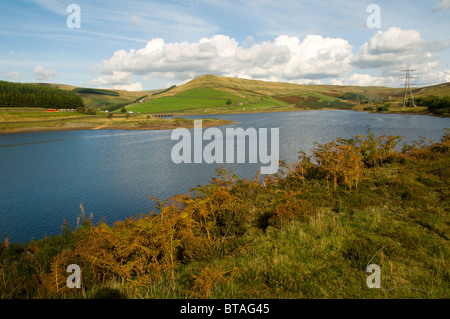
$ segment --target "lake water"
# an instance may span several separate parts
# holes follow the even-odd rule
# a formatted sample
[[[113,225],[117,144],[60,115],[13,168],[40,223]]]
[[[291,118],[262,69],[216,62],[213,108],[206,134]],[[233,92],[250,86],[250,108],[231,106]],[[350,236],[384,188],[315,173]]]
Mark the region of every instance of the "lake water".
[[[73,228],[76,224],[77,218],[81,212],[79,206],[82,202],[87,216],[93,213],[95,223],[102,219],[111,224],[115,221],[124,219],[130,216],[151,211],[155,202],[149,199],[149,195],[164,199],[179,193],[187,193],[192,187],[206,183],[214,175],[218,164],[174,164],[171,159],[171,149],[177,142],[170,139],[172,130],[149,131],[98,130],[70,131],[5,134],[0,135],[0,241],[5,234],[12,242],[26,242],[32,238],[39,239],[47,235],[55,235],[60,233],[63,220],[67,219]],[[225,127],[280,128],[280,160],[295,161],[300,150],[307,152],[314,147],[314,143],[326,143],[338,137],[348,138],[358,134],[365,134],[369,125],[374,134],[402,135],[405,141],[417,140],[422,136],[438,141],[450,125],[450,119],[427,116],[387,114],[372,114],[349,111],[305,111],[301,112],[195,116],[187,118],[217,118],[234,120],[243,123],[219,127],[225,133]],[[250,178],[255,176],[261,164],[222,164],[221,166],[232,168],[238,176]]]

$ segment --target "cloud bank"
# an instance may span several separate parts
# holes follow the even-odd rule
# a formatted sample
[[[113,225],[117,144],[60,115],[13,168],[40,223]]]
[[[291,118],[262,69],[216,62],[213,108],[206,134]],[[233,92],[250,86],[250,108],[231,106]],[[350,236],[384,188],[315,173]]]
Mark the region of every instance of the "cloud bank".
[[[450,10],[450,0],[443,0],[437,4],[434,9],[436,11],[441,11]]]
[[[56,75],[56,71],[54,70],[44,70],[43,66],[39,65],[38,65],[34,68],[33,72],[33,76],[38,80],[41,81],[45,80],[49,80],[53,79]]]
[[[101,62],[95,69],[101,74],[89,82],[91,86],[112,86],[117,89],[127,87],[140,88],[143,84],[132,80],[140,76],[181,82],[205,74],[212,74],[242,78],[299,83],[321,83],[325,80],[333,84],[386,85],[395,85],[395,77],[399,75],[407,63],[420,73],[431,74],[438,65],[438,52],[444,46],[424,40],[418,31],[393,27],[385,31],[379,31],[375,34],[357,50],[345,39],[323,37],[319,35],[309,34],[302,40],[294,36],[280,35],[272,41],[254,44],[254,38],[248,37],[241,46],[236,40],[225,35],[218,35],[208,38],[203,38],[196,42],[181,42],[167,43],[161,38],[152,39],[143,48],[117,51],[108,59]],[[379,77],[361,73],[370,68],[381,73]],[[449,75],[444,73],[432,75],[444,79]]]

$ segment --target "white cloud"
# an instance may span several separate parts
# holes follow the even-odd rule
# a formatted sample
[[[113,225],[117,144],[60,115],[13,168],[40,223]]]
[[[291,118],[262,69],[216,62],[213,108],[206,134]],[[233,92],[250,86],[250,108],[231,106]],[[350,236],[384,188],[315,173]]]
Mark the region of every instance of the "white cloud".
[[[20,80],[22,78],[22,74],[20,72],[16,71],[12,71],[12,72],[3,75],[5,79],[13,79]],[[0,74],[3,74],[4,72],[4,70],[0,68]]]
[[[117,90],[134,91],[142,91],[143,89],[143,87],[141,83],[139,82],[135,82],[137,83],[133,83],[124,85],[116,85],[112,86],[112,88]]]
[[[415,30],[403,30],[399,28],[393,27],[385,31],[379,31],[367,42],[363,44],[353,59],[353,65],[362,69],[375,68],[381,70],[383,76],[387,76],[398,75],[404,67],[408,64],[421,73],[433,72],[434,68],[438,66],[438,59],[437,50],[442,46],[431,43],[421,37],[420,33]]]
[[[367,86],[396,86],[397,82],[398,82],[397,78],[391,76],[387,77],[380,77],[372,76],[368,74],[360,74],[356,73],[351,75],[352,76],[336,79],[331,79],[331,84],[336,85],[344,85]]]
[[[22,78],[22,74],[19,72],[17,71],[13,71],[9,73],[5,76],[9,79],[13,79],[20,80]]]
[[[252,36],[248,36],[243,42],[243,44],[242,42],[243,47],[247,47],[250,46],[251,43],[254,42],[254,38]]]
[[[404,76],[405,74],[399,71],[396,76],[372,76],[368,74],[363,74],[359,73],[353,74],[348,77],[344,77],[336,79],[331,79],[330,83],[334,85],[345,85],[368,86],[376,86],[399,87],[404,84]],[[412,79],[412,84],[416,84],[419,86],[426,86],[430,85],[443,83],[450,82],[450,70],[443,70],[445,71],[429,72],[431,73],[421,74],[419,78],[415,79]],[[415,76],[417,73],[415,72],[411,75]]]
[[[141,20],[138,16],[134,15],[132,15],[130,16],[130,20],[133,24],[138,25],[140,25],[142,21]]]
[[[56,75],[56,71],[54,70],[44,70],[43,66],[39,65],[38,65],[34,68],[33,73],[33,75],[36,79],[40,81],[45,80],[49,80],[53,79]]]
[[[289,82],[301,84],[317,84],[328,83],[337,84],[398,86],[403,83],[397,78],[402,75],[401,71],[409,64],[425,83],[438,83],[446,80],[446,74],[436,72],[439,62],[438,52],[449,45],[442,42],[430,42],[422,38],[421,34],[415,30],[405,30],[393,27],[384,31],[378,31],[353,54],[353,48],[346,39],[338,38],[328,38],[312,34],[306,35],[302,40],[296,36],[281,35],[270,41],[255,44],[253,38],[249,37],[241,44],[231,37],[224,35],[217,35],[194,42],[179,42],[167,43],[161,38],[152,39],[143,48],[117,51],[108,59],[104,60],[95,68],[100,74],[89,83],[95,86],[128,86],[139,87],[136,77],[141,77],[142,81],[147,81],[152,78],[177,83],[205,74],[212,74],[249,79]],[[373,76],[360,71],[374,68],[381,76]]]
[[[450,0],[443,0],[435,6],[434,11],[441,11],[450,10]]]
[[[443,79],[439,82],[450,82],[450,69],[446,70],[445,70],[441,72],[438,72],[438,77]]]
[[[336,38],[325,38],[319,35],[308,35],[302,42],[299,38],[283,35],[278,37],[273,41],[250,45],[250,38],[243,42],[250,47],[241,46],[236,40],[224,35],[216,35],[209,38],[203,38],[194,43],[184,42],[166,43],[163,39],[157,38],[148,42],[144,48],[138,49],[116,51],[110,59],[103,61],[97,68],[103,74],[90,82],[94,84],[117,84],[118,78],[122,75],[122,84],[129,84],[133,75],[142,75],[173,80],[181,80],[209,73],[227,76],[238,76],[243,78],[262,79],[270,78],[279,81],[288,81],[315,80],[345,75],[351,70],[352,48],[347,40]]]
[[[142,84],[139,82],[132,83],[132,72],[123,72],[113,71],[113,74],[106,74],[96,78],[90,81],[87,85],[103,88],[110,88],[118,90],[133,91],[142,91],[143,89]]]
[[[127,85],[131,83],[132,75],[132,73],[128,72],[113,71],[111,74],[105,74],[90,81],[89,85],[97,86],[112,85]]]
[[[430,85],[435,84],[450,82],[450,70],[446,70],[440,71],[436,71],[424,74],[420,74],[420,76],[416,81],[420,83],[426,83],[426,85]]]
[[[450,69],[446,70],[445,70],[441,72],[438,72],[438,77],[442,79],[441,82],[450,82]]]

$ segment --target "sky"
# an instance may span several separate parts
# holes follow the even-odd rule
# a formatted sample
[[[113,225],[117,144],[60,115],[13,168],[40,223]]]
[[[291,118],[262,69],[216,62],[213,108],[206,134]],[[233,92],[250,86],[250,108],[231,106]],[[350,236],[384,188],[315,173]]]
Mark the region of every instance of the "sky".
[[[69,0],[0,0],[0,80],[25,83],[38,82],[67,84],[76,86],[138,91],[164,88],[174,85],[180,85],[201,75],[210,74],[240,78],[303,84],[370,85],[400,87],[404,82],[404,69],[414,69],[412,83],[422,87],[450,81],[450,0],[371,0],[367,1],[329,0],[304,1],[300,0],[131,0],[127,1]]]

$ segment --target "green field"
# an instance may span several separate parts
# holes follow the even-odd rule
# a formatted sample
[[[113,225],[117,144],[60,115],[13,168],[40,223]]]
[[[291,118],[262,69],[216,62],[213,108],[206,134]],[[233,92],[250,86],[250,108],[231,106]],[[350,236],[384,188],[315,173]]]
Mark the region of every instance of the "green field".
[[[135,113],[139,112],[142,113],[152,113],[171,112],[175,112],[192,109],[200,109],[223,106],[227,106],[226,105],[225,101],[220,99],[198,98],[190,98],[178,97],[168,97],[160,98],[127,107],[127,111],[131,111]]]
[[[156,113],[171,112],[192,111],[196,110],[202,112],[211,108],[218,108],[231,111],[248,107],[251,108],[261,108],[274,107],[287,104],[269,97],[262,97],[249,94],[245,97],[240,96],[224,92],[209,88],[195,88],[184,91],[172,96],[157,97],[146,102],[133,104],[127,107],[127,111],[131,111],[135,113]]]
[[[208,88],[194,88],[196,89],[192,89],[176,94],[177,97],[192,98],[203,98],[210,99],[227,100],[228,98],[237,99],[240,101],[244,101],[244,99],[232,95],[227,93],[212,89]]]

